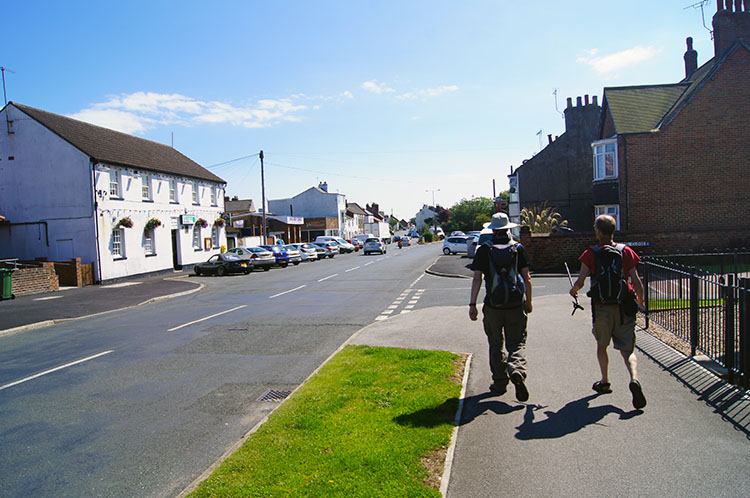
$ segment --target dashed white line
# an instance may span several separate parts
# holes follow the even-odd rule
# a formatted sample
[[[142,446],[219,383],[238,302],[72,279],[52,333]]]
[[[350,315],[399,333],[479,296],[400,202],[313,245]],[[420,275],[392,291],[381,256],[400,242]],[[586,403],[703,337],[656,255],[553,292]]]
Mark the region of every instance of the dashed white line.
[[[356,266],[356,267],[351,268],[347,270],[344,271],[347,272],[353,271],[360,268],[360,266]]]
[[[231,309],[221,312],[190,322],[183,324],[179,326],[168,329],[169,332],[177,330],[212,318],[246,307],[248,305],[242,305]]]
[[[322,282],[331,278],[338,276],[338,274],[335,274],[328,276],[318,280],[318,282]]]
[[[370,265],[374,263],[374,261],[371,261],[367,263],[363,266],[367,266]]]
[[[271,299],[290,293],[301,289],[307,286],[305,285],[301,285],[301,286],[270,296],[269,295],[269,299]]]
[[[108,350],[88,357],[53,368],[8,384],[0,386],[0,391],[16,385],[26,382],[59,370],[78,364],[94,359],[113,352],[115,350]]]

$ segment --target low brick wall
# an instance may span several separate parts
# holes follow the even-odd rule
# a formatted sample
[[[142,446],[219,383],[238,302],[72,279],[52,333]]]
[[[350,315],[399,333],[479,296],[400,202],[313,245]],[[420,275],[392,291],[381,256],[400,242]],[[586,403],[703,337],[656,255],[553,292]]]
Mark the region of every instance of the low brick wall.
[[[639,232],[617,231],[614,238],[616,242],[632,243],[631,246],[640,256],[721,251],[750,246],[750,229],[734,230],[728,231],[722,227],[712,230],[698,230],[690,232]],[[531,269],[536,272],[547,271],[564,272],[564,261],[568,264],[572,272],[576,273],[580,267],[578,259],[585,249],[597,243],[593,232],[585,232],[538,234],[531,234],[526,227],[522,227],[521,242],[526,249],[531,261]]]
[[[82,266],[80,258],[74,258],[69,261],[58,261],[54,262],[54,267],[59,279],[60,285],[80,287],[87,285],[91,285],[93,281],[91,274],[91,264]]]
[[[59,290],[59,278],[55,271],[54,263],[50,262],[38,262],[32,267],[25,266],[14,271],[12,275],[12,294],[19,296],[55,291]]]

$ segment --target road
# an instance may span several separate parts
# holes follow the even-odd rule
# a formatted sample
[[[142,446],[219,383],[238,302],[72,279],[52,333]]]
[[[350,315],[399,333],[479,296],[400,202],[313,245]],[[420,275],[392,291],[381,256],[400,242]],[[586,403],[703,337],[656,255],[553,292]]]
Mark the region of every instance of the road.
[[[192,276],[207,286],[202,292],[149,305],[5,337],[0,340],[1,387],[0,392],[0,483],[4,496],[106,496],[110,497],[175,496],[274,408],[276,404],[256,400],[269,390],[292,391],[359,328],[393,314],[440,304],[458,304],[467,300],[469,280],[439,278],[423,272],[440,254],[438,244],[398,249],[392,244],[386,256],[351,254],[288,268],[220,278]]]

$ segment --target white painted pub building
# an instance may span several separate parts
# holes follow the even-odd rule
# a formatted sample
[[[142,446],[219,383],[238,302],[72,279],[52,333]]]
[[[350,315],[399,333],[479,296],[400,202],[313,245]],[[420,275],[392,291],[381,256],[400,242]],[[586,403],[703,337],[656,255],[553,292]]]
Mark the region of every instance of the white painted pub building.
[[[159,272],[205,261],[227,243],[223,219],[225,181],[171,147],[41,110],[10,102],[0,112],[0,214],[6,219],[0,223],[0,259],[32,260],[39,257],[58,262],[80,256],[82,264],[93,263],[95,281],[104,282],[125,277]]]

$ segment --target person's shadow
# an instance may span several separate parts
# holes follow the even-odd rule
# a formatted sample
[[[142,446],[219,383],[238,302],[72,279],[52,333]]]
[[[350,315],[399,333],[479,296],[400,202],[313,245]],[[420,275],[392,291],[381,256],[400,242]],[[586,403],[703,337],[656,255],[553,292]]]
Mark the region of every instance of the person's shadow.
[[[519,410],[523,410],[523,405],[517,405],[513,406],[497,399],[495,394],[487,392],[464,398],[464,402],[460,425],[466,425],[482,414],[489,411],[499,415],[506,415]]]
[[[589,425],[596,424],[610,413],[616,413],[622,421],[635,417],[643,412],[639,410],[628,412],[612,405],[590,407],[589,402],[601,394],[593,394],[586,397],[570,402],[556,412],[550,411],[545,411],[546,418],[535,422],[535,411],[543,409],[547,406],[533,405],[527,405],[523,423],[518,428],[516,438],[522,440],[559,438],[576,432]]]

